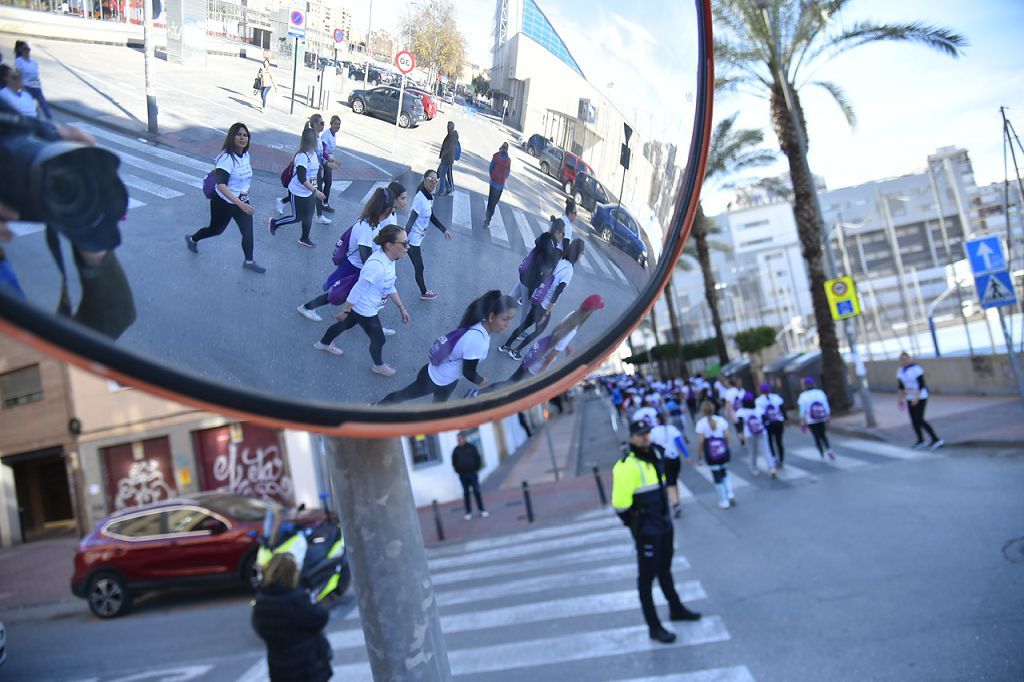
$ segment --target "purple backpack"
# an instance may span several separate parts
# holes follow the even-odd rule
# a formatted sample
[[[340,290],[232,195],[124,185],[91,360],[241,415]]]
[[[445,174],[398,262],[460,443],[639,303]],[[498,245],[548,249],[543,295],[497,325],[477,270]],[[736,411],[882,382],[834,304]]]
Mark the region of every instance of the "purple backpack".
[[[764,409],[764,416],[766,422],[771,422],[780,421],[777,409],[775,405],[768,403]]]
[[[428,352],[430,363],[435,366],[439,365],[449,357],[457,343],[469,329],[460,327],[437,338],[432,344]]]
[[[820,402],[817,401],[812,403],[809,409],[809,414],[810,418],[819,421],[824,421],[827,417],[825,406]]]
[[[217,180],[215,170],[211,170],[204,179],[202,188],[204,196],[209,200],[213,197],[215,188],[217,184]]]
[[[544,300],[550,289],[554,281],[554,275],[552,274],[547,277],[534,291],[531,296],[531,301],[539,305]]]
[[[332,255],[332,260],[335,265],[340,265],[346,260],[349,247],[352,230],[350,226],[341,236],[335,245]]]
[[[522,362],[522,366],[528,367],[536,363],[541,357],[541,363],[552,345],[553,338],[553,334],[549,334],[538,341],[531,347],[523,357]]]
[[[355,272],[342,278],[333,284],[327,292],[329,304],[339,306],[345,303],[349,294],[357,281],[359,276],[359,272]]]
[[[761,418],[756,415],[751,415],[747,417],[747,425],[748,429],[752,435],[760,435],[764,429]]]
[[[527,255],[519,265],[519,273],[522,275],[529,271],[536,257],[537,247],[534,247]]]
[[[728,445],[724,438],[712,436],[705,439],[704,447],[704,451],[705,458],[710,465],[715,465],[722,464],[728,461],[730,457]]]

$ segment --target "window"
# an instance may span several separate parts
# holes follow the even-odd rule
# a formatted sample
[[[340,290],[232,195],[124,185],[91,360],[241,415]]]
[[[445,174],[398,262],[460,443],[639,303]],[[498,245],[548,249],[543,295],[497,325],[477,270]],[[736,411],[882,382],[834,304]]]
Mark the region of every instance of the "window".
[[[153,513],[143,514],[112,522],[105,529],[106,534],[129,539],[138,539],[157,536],[161,534],[161,523],[162,511]]]
[[[524,7],[522,32],[534,40],[583,77],[582,71],[546,17],[533,0],[526,0]]]
[[[202,527],[203,521],[214,518],[196,509],[187,508],[173,510],[167,513],[167,533],[172,534],[202,532],[206,530]]]
[[[436,436],[431,435],[427,436],[423,435],[408,438],[412,455],[412,462],[414,467],[422,466],[441,463],[442,460],[439,451],[439,446]]]
[[[768,226],[771,222],[768,220],[759,220],[753,222],[741,224],[739,227],[740,230],[752,229],[754,228]]]
[[[8,408],[43,400],[43,393],[39,365],[32,365],[5,374],[0,377],[0,394],[3,408]]]
[[[762,238],[744,242],[739,246],[746,247],[763,244],[771,243],[774,239],[770,237]]]

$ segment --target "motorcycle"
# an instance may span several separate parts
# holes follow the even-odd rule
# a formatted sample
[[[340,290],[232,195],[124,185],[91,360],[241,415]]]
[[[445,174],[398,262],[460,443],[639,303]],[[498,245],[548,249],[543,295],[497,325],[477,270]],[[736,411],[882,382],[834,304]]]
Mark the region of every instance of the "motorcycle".
[[[310,594],[311,602],[316,603],[335,600],[343,595],[351,583],[351,575],[343,536],[336,518],[325,509],[326,518],[313,526],[305,526],[294,521],[284,520],[280,508],[270,508],[266,512],[255,563],[257,581],[262,584],[263,570],[275,554],[290,553],[301,568],[301,584]],[[299,511],[304,511],[304,505],[300,505]]]

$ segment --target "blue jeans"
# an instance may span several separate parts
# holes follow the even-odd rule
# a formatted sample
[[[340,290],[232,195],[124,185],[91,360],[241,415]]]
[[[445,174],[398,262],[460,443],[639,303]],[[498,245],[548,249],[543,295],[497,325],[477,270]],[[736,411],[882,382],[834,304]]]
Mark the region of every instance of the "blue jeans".
[[[439,180],[438,194],[445,194],[454,190],[453,173],[453,165],[443,162],[438,165],[437,173]]]
[[[465,512],[467,514],[471,514],[471,494],[475,498],[477,507],[480,512],[485,511],[481,496],[478,473],[460,473],[459,477],[463,488]]]
[[[38,103],[47,119],[52,120],[52,115],[47,101],[43,93],[41,88],[26,86],[23,87]]]
[[[265,109],[267,105],[267,97],[270,91],[271,91],[271,87],[266,87],[261,88],[262,107]]]

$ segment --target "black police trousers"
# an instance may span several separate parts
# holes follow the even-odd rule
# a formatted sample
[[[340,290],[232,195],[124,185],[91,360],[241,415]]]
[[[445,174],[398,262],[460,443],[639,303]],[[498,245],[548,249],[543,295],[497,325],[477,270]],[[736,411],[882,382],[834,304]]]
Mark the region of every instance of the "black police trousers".
[[[657,577],[660,588],[669,604],[671,613],[681,612],[684,608],[676,591],[670,565],[673,557],[673,532],[670,531],[657,535],[641,535],[637,537],[638,579],[637,585],[643,614],[649,629],[653,632],[657,631],[662,627],[655,608],[652,595],[653,581]]]

